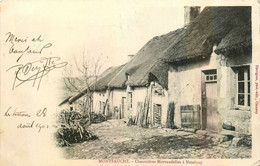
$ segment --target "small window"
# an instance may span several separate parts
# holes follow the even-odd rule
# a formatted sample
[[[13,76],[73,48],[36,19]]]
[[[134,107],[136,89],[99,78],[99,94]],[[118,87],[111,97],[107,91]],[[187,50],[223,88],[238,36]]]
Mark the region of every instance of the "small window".
[[[203,72],[205,73],[205,80],[206,78],[205,82],[216,82],[217,80],[217,74],[216,70],[211,70]]]
[[[250,101],[250,71],[249,66],[242,66],[244,67],[239,67],[233,68],[234,71],[236,75],[236,105],[239,106],[250,106],[251,102]]]

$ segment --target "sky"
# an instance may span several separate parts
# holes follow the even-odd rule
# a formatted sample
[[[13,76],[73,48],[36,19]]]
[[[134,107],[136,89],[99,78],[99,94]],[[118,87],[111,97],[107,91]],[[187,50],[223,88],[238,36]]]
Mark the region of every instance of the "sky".
[[[147,1],[127,1],[123,0],[101,1],[82,1],[80,0],[71,2],[67,1],[60,1],[41,1],[37,2],[27,1],[18,2],[10,9],[5,14],[5,24],[10,24],[8,31],[11,31],[19,36],[29,36],[41,34],[45,40],[52,43],[52,53],[61,57],[72,65],[74,65],[74,57],[81,62],[83,54],[89,59],[94,59],[101,58],[103,63],[103,70],[110,66],[120,65],[127,62],[127,55],[132,54],[136,54],[142,47],[147,42],[155,36],[164,34],[182,27],[184,22],[184,11],[183,7],[176,7],[173,1],[165,1],[165,3],[147,3]]]

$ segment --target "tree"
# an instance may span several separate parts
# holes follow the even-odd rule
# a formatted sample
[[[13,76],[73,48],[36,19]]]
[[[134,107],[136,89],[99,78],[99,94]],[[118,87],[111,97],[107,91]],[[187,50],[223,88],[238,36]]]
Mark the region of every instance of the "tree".
[[[64,78],[63,80],[67,91],[72,95],[81,93],[85,93],[81,100],[78,101],[78,108],[83,111],[83,115],[87,115],[87,113],[90,118],[90,116],[92,99],[93,99],[93,92],[95,89],[95,84],[101,71],[103,67],[101,59],[101,57],[94,58],[90,58],[86,56],[84,52],[80,60],[75,57],[74,58],[74,64],[70,64],[66,66],[64,74]],[[91,124],[91,119],[90,122]]]

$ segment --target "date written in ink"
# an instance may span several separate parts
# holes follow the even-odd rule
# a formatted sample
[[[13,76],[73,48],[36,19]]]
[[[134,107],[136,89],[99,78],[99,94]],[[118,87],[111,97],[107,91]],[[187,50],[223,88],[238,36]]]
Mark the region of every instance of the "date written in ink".
[[[21,123],[17,125],[17,128],[20,129],[31,129],[36,128],[38,132],[38,133],[43,129],[48,129],[49,127],[48,125],[39,123],[36,123],[35,120],[30,122],[25,123]]]

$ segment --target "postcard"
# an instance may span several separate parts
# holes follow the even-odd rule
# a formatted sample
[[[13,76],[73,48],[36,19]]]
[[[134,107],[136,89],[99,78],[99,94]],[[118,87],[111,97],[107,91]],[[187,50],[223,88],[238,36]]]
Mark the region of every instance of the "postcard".
[[[192,166],[235,165],[260,166],[260,99],[259,94],[260,80],[260,50],[259,1],[251,0],[221,1],[181,1],[167,0],[163,1],[97,0],[54,0],[39,1],[31,0],[1,0],[0,5],[1,25],[0,90],[1,94],[0,103],[0,166],[41,166],[130,165],[188,165]]]

